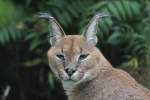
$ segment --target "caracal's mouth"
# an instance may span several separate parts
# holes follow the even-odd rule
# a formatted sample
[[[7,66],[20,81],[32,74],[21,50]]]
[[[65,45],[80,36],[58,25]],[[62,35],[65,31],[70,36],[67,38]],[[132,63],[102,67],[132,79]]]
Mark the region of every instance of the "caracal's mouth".
[[[84,75],[80,74],[78,71],[73,74],[69,76],[66,72],[63,72],[62,75],[64,77],[61,77],[61,81],[68,81],[77,82],[81,80],[83,76]]]
[[[70,82],[76,82],[80,80],[78,80],[73,77],[65,77],[67,78],[63,79],[63,81]]]

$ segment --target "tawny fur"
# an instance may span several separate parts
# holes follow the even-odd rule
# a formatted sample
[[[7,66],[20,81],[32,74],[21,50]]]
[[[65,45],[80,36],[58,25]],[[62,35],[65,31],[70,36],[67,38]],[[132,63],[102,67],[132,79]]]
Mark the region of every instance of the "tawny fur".
[[[81,70],[81,75],[79,75],[76,82],[75,81],[75,85],[71,86],[71,88],[66,89],[66,92],[68,96],[69,100],[150,100],[150,91],[138,83],[126,72],[120,69],[113,68],[111,65],[105,58],[102,54],[96,47],[85,42],[85,38],[81,36],[75,35],[71,35],[73,36],[67,36],[62,38],[59,43],[49,49],[48,54],[48,60],[51,68],[55,75],[62,81],[66,79],[66,74],[64,71],[64,67],[62,63],[58,59],[54,58],[56,54],[62,50],[63,48],[63,51],[66,55],[68,58],[66,65],[70,63],[75,61],[75,55],[79,54],[82,48],[82,52],[90,52],[90,56],[88,60],[87,58],[86,64],[78,65],[78,69],[76,70]],[[89,79],[87,78],[82,80],[83,77],[85,73],[85,72],[90,69],[91,75]]]

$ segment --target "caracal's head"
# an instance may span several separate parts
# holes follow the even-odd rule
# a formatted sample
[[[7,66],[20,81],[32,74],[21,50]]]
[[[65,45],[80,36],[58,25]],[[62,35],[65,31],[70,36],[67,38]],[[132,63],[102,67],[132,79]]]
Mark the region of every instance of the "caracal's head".
[[[96,29],[96,25],[99,18],[102,17],[106,16],[107,15],[99,14],[95,15],[88,25],[88,26],[85,32],[81,35],[66,35],[60,26],[54,18],[46,14],[44,14],[39,17],[44,18],[48,18],[50,23],[49,30],[50,28],[50,41],[51,47],[48,51],[48,61],[51,69],[57,78],[61,80],[63,82],[68,82],[79,83],[84,82],[88,80],[90,80],[96,77],[98,68],[99,67],[98,64],[100,60],[99,53],[99,51],[95,46],[97,42]]]

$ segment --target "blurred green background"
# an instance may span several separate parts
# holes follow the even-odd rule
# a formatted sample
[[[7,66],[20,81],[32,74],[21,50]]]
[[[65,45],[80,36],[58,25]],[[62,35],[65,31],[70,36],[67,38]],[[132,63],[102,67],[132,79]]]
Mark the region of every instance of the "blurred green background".
[[[99,39],[99,43],[97,45],[101,50],[108,60],[116,67],[121,68],[127,71],[139,82],[150,89],[150,0],[0,0],[0,100],[62,100],[66,100],[66,96],[64,95],[64,91],[61,86],[59,81],[54,78],[48,66],[46,53],[49,48],[50,48],[49,41],[48,22],[44,20],[40,20],[36,18],[36,14],[40,12],[47,12],[53,15],[58,21],[64,29],[67,34],[74,34],[81,33],[84,29],[89,21],[95,13],[100,12],[105,12],[110,14],[112,16],[99,20],[98,29],[97,35]]]

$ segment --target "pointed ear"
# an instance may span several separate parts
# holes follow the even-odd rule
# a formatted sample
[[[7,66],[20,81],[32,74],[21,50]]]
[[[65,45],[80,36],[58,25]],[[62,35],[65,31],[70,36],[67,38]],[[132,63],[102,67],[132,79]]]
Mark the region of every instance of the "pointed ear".
[[[103,17],[110,16],[107,14],[101,13],[97,13],[92,19],[89,23],[87,27],[87,28],[83,34],[83,35],[86,39],[88,43],[89,42],[91,44],[96,45],[98,41],[96,34],[97,32],[97,24],[99,19]]]
[[[65,34],[63,30],[56,20],[54,18],[53,20],[49,20],[49,25],[50,39],[50,43],[52,46],[59,42],[61,39],[61,38],[65,36]]]
[[[50,39],[50,44],[53,46],[61,40],[61,38],[65,36],[65,34],[63,30],[59,24],[54,17],[53,17],[47,13],[41,13],[39,17],[40,18],[48,19],[49,21],[49,25]]]

